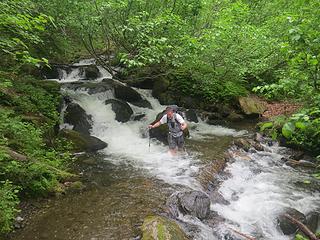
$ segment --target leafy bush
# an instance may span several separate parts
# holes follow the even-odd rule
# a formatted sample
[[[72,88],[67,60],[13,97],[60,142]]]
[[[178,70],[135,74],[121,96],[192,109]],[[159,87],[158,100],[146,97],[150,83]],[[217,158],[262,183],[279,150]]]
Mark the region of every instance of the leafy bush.
[[[18,191],[18,188],[14,187],[11,182],[7,181],[1,181],[0,184],[0,233],[4,233],[9,232],[12,228],[12,223],[15,218],[15,213],[19,212],[16,208],[19,202],[17,195]]]
[[[304,149],[311,153],[315,155],[320,155],[320,107],[312,107],[314,108],[304,109],[288,118],[284,117],[278,117],[271,122],[265,122],[260,124],[260,130],[266,132],[271,135],[275,139],[281,137],[285,138],[287,143]]]

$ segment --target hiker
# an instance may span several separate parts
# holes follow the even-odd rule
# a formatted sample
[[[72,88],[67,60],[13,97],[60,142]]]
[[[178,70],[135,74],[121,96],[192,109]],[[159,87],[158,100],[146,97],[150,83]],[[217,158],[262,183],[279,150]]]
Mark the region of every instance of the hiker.
[[[167,124],[168,126],[169,131],[168,135],[169,153],[172,155],[176,155],[178,149],[179,150],[183,150],[184,146],[184,141],[183,130],[187,128],[187,124],[181,115],[177,113],[176,112],[173,107],[169,106],[166,109],[166,113],[159,121],[154,124],[149,125],[149,128],[154,128],[158,127],[162,124]]]

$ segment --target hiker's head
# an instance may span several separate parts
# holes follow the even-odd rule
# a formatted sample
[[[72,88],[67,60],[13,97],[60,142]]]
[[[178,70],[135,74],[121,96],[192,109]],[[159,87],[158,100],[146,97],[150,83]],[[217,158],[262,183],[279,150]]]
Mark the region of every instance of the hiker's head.
[[[171,119],[173,116],[174,112],[173,108],[169,107],[166,108],[166,113],[169,118]]]

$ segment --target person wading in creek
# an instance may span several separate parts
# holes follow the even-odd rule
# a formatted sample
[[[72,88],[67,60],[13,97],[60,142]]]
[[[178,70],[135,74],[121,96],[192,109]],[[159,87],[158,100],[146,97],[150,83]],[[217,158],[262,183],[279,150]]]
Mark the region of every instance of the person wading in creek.
[[[167,124],[168,126],[169,131],[168,135],[169,153],[172,155],[176,155],[178,149],[179,150],[183,150],[184,148],[184,139],[183,130],[187,129],[187,124],[183,118],[180,114],[176,113],[173,107],[168,106],[166,109],[166,112],[160,120],[153,124],[149,125],[149,129],[158,127],[162,124]]]

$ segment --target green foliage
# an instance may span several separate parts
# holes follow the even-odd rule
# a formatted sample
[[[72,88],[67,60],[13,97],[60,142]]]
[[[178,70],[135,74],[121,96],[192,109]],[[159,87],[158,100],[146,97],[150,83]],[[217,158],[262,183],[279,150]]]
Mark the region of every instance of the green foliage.
[[[260,131],[266,132],[275,139],[280,137],[284,137],[287,143],[304,149],[311,153],[315,155],[320,155],[320,111],[319,107],[314,107],[309,109],[304,109],[288,118],[284,117],[275,118],[273,122],[266,122],[260,124]]]
[[[26,0],[21,1],[15,0],[5,0],[0,2],[0,30],[1,34],[0,43],[0,55],[1,59],[9,59],[23,64],[28,63],[35,64],[48,61],[44,58],[40,59],[32,56],[31,50],[34,46],[43,43],[39,33],[44,31],[47,23],[50,18],[43,14],[35,12],[35,6],[32,1]]]
[[[48,136],[48,131],[52,131],[53,126],[59,122],[57,107],[59,103],[59,86],[46,82],[40,82],[28,77],[23,78],[12,73],[0,72],[0,97],[1,101],[0,112],[0,183],[0,225],[0,234],[11,230],[12,221],[16,212],[16,206],[18,202],[17,189],[20,190],[19,196],[33,196],[46,195],[50,192],[54,192],[61,180],[72,175],[66,171],[71,159],[69,151],[70,144],[66,143],[64,139],[60,139],[53,136]]]
[[[16,208],[19,201],[17,196],[18,190],[18,188],[14,187],[11,182],[7,181],[1,181],[0,184],[0,233],[4,233],[8,232],[13,229],[12,228],[12,223],[15,218],[15,214],[19,211]]]

